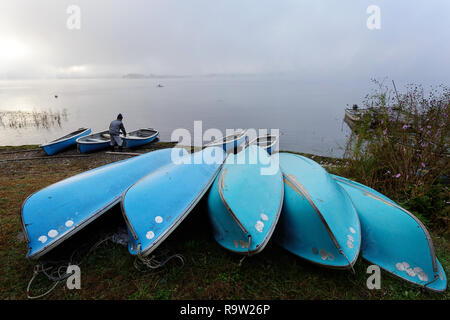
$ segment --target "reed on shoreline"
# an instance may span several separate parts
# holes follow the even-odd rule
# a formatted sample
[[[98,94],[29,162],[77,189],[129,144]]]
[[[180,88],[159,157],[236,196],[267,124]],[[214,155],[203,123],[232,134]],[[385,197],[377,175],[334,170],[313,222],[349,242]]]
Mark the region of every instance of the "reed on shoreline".
[[[63,109],[62,111],[54,111],[50,110],[46,111],[39,111],[35,110],[31,111],[0,111],[0,126],[6,128],[19,129],[32,127],[37,128],[43,128],[47,129],[56,126],[61,127],[63,121],[66,122],[68,118],[67,110]]]
[[[340,173],[372,187],[396,200],[428,222],[447,227],[449,220],[449,196],[448,183],[450,168],[449,154],[450,146],[450,89],[442,85],[427,92],[419,85],[408,85],[405,92],[398,92],[395,87],[387,87],[383,83],[373,80],[377,87],[372,94],[366,96],[364,103],[366,109],[361,119],[355,125],[346,147],[345,156],[348,160],[348,165],[340,168]]]

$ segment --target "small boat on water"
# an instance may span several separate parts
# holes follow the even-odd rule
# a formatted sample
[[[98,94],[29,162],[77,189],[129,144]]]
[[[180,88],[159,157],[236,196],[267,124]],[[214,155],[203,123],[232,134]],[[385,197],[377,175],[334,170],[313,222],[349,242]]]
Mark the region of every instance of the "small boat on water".
[[[187,216],[210,187],[221,167],[226,155],[220,147],[206,148],[201,151],[189,155],[186,150],[181,148],[172,148],[174,161],[164,166],[160,167],[137,182],[123,194],[121,203],[123,216],[127,224],[130,238],[128,249],[132,255],[146,256],[158,247],[175,229]],[[212,155],[217,161],[202,161]]]
[[[279,153],[280,168],[283,173],[285,193],[282,213],[275,237],[276,242],[289,251],[302,258],[322,266],[338,269],[345,269],[352,268],[359,254],[361,241],[361,228],[357,213],[348,195],[337,183],[326,170],[313,160],[297,155],[289,153]]]
[[[346,122],[348,126],[352,129],[354,128],[357,123],[361,120],[364,115],[369,112],[369,109],[364,108],[360,108],[356,105],[354,105],[353,108],[346,108],[345,111],[344,122]]]
[[[159,133],[156,129],[150,128],[142,128],[144,129],[140,129],[133,131],[129,132],[126,136],[121,135],[121,139],[122,138],[124,142],[123,147],[128,148],[132,148],[147,144],[153,141],[158,138],[159,134]]]
[[[224,151],[228,152],[235,149],[246,141],[246,134],[247,130],[242,130],[238,132],[212,141],[206,144],[205,147],[222,147]]]
[[[371,107],[365,108],[361,108],[354,104],[352,108],[346,108],[345,111],[344,121],[353,131],[357,124],[361,122],[366,116],[370,116],[370,120],[369,124],[372,129],[378,126],[382,123],[383,118],[387,116],[391,120],[389,121],[394,121],[400,124],[408,124],[406,113],[397,107],[387,108],[375,108]]]
[[[87,153],[103,149],[108,148],[110,144],[110,140],[109,129],[104,131],[88,135],[81,137],[76,140],[78,150],[82,153]]]
[[[339,176],[331,175],[349,195],[357,211],[361,224],[362,237],[361,252],[364,259],[379,266],[388,272],[405,280],[434,291],[442,292],[446,290],[447,282],[445,271],[436,256],[431,236],[424,225],[411,213],[401,207],[393,201],[375,190],[359,183]]]
[[[233,252],[247,255],[251,255],[261,252],[269,242],[279,218],[283,203],[284,189],[282,175],[278,165],[264,149],[256,145],[251,145],[236,154],[230,153],[220,173],[216,179],[208,195],[208,212],[213,230],[213,235],[215,239],[222,247]],[[273,171],[269,172],[270,167]]]
[[[278,141],[278,137],[274,135],[268,135],[270,134],[262,136],[256,138],[248,143],[248,145],[257,145],[265,150],[270,154],[272,154],[273,149],[276,144]]]
[[[359,121],[364,114],[368,112],[368,109],[366,108],[360,108],[356,105],[352,105],[354,106],[351,108],[346,108],[345,111],[345,116],[349,118],[350,120],[355,121]]]
[[[139,180],[154,170],[172,163],[172,154],[171,149],[163,149],[144,154],[139,156],[109,164],[81,173],[51,185],[29,196],[22,205],[21,216],[22,225],[28,246],[28,252],[27,257],[31,259],[37,259],[73,235],[100,216],[119,202],[124,191]]]
[[[76,140],[81,137],[88,135],[92,132],[90,128],[81,128],[64,136],[49,142],[45,144],[39,146],[45,151],[47,155],[53,155],[59,152],[72,146],[76,145]]]

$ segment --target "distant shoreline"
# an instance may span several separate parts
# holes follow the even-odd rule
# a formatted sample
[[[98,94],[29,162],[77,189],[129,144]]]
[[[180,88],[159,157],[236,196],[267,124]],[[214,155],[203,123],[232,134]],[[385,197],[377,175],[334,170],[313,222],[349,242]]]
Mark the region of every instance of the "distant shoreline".
[[[92,76],[71,76],[35,77],[9,77],[11,78],[0,77],[0,81],[11,81],[54,80],[103,80],[107,79],[116,80],[121,79],[130,80],[149,79],[149,80],[156,79],[178,79],[201,78],[224,78],[247,77],[283,76],[290,74],[282,73],[263,73],[259,74],[255,73],[226,73],[192,74],[181,75],[173,74],[150,74],[132,73],[127,74],[102,75]]]

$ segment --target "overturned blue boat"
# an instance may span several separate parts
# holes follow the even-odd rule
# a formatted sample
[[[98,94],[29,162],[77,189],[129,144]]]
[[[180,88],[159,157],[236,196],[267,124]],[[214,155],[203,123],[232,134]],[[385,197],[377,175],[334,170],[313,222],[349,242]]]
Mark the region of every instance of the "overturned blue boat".
[[[412,214],[385,196],[373,189],[361,184],[342,177],[333,175],[333,177],[348,194],[354,203],[361,222],[362,236],[361,254],[364,259],[379,266],[388,272],[405,280],[434,291],[445,292],[447,285],[447,279],[443,268],[436,256],[431,236],[425,226]]]
[[[76,140],[77,144],[78,151],[82,153],[87,153],[96,151],[104,149],[110,147],[110,137],[109,130],[104,130],[106,131],[99,132],[81,137]]]
[[[152,128],[145,128],[129,132],[126,136],[120,136],[123,140],[123,147],[128,148],[133,148],[141,146],[152,142],[157,139],[159,135],[158,131]]]
[[[49,142],[45,144],[39,146],[45,151],[47,155],[53,155],[59,152],[76,145],[76,140],[81,137],[88,135],[92,132],[90,128],[81,128],[64,136]]]
[[[210,147],[189,155],[184,148],[172,148],[172,161],[152,172],[129,188],[122,196],[122,212],[128,227],[130,239],[128,249],[131,254],[145,257],[158,247],[187,216],[210,187],[223,163],[225,154],[222,148]]]
[[[285,189],[283,209],[275,237],[276,242],[289,251],[298,256],[309,261],[322,266],[338,269],[352,268],[359,254],[361,241],[361,233],[360,224],[357,213],[348,195],[320,165],[312,160],[302,156],[289,153],[279,153],[280,167],[283,173]]]
[[[27,257],[33,259],[38,258],[46,253],[93,221],[120,201],[122,193],[134,183],[152,171],[171,163],[171,149],[163,149],[93,169],[66,179],[49,186],[33,194],[26,199],[22,206],[21,215],[22,224],[28,247]]]
[[[282,176],[277,161],[262,148],[254,144],[235,154],[229,154],[221,172],[216,179],[208,195],[208,211],[215,240],[224,248],[236,253],[252,255],[261,252],[267,244],[272,235],[279,218],[282,206],[284,190]]]

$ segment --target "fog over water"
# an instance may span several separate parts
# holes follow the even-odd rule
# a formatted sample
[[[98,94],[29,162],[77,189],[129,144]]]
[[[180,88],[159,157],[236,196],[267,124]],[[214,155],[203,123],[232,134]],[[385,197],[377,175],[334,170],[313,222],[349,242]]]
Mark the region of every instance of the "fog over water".
[[[90,127],[95,131],[105,130],[120,111],[124,116],[124,124],[128,131],[142,127],[155,127],[161,132],[161,140],[169,141],[174,130],[178,128],[186,128],[194,135],[194,121],[202,121],[203,132],[210,128],[218,128],[225,134],[227,129],[243,128],[266,129],[280,129],[280,149],[326,154],[340,155],[349,129],[342,123],[345,103],[362,98],[358,95],[366,90],[356,92],[331,84],[319,86],[293,78],[279,77],[248,77],[197,78],[179,79],[138,79],[134,80],[122,79],[89,79],[0,81],[0,110],[39,112],[67,113],[66,117],[48,127],[10,128],[6,126],[0,129],[3,133],[0,137],[0,145],[16,145],[47,142],[79,127]],[[164,87],[156,87],[162,83]]]
[[[131,129],[143,126],[153,126],[160,130],[163,141],[169,138],[173,129],[182,127],[192,130],[194,120],[202,120],[204,129],[214,127],[219,129],[245,127],[281,129],[281,149],[337,155],[341,153],[348,130],[342,126],[343,110],[346,104],[360,103],[371,88],[370,78],[394,80],[400,90],[408,83],[417,83],[425,85],[450,84],[450,18],[450,2],[443,0],[431,1],[364,1],[232,0],[226,1],[126,0],[43,0],[37,1],[17,0],[0,2],[0,110],[67,110],[67,120],[52,128],[14,130],[0,127],[0,144],[42,143],[81,126],[102,130],[118,112],[124,113],[126,126]],[[366,24],[372,13],[366,11],[373,4],[380,9],[380,29],[370,30]],[[79,29],[68,29],[68,21],[73,18],[72,5],[79,9]],[[121,79],[126,74],[154,75],[146,79]],[[155,87],[162,82],[163,88]]]

